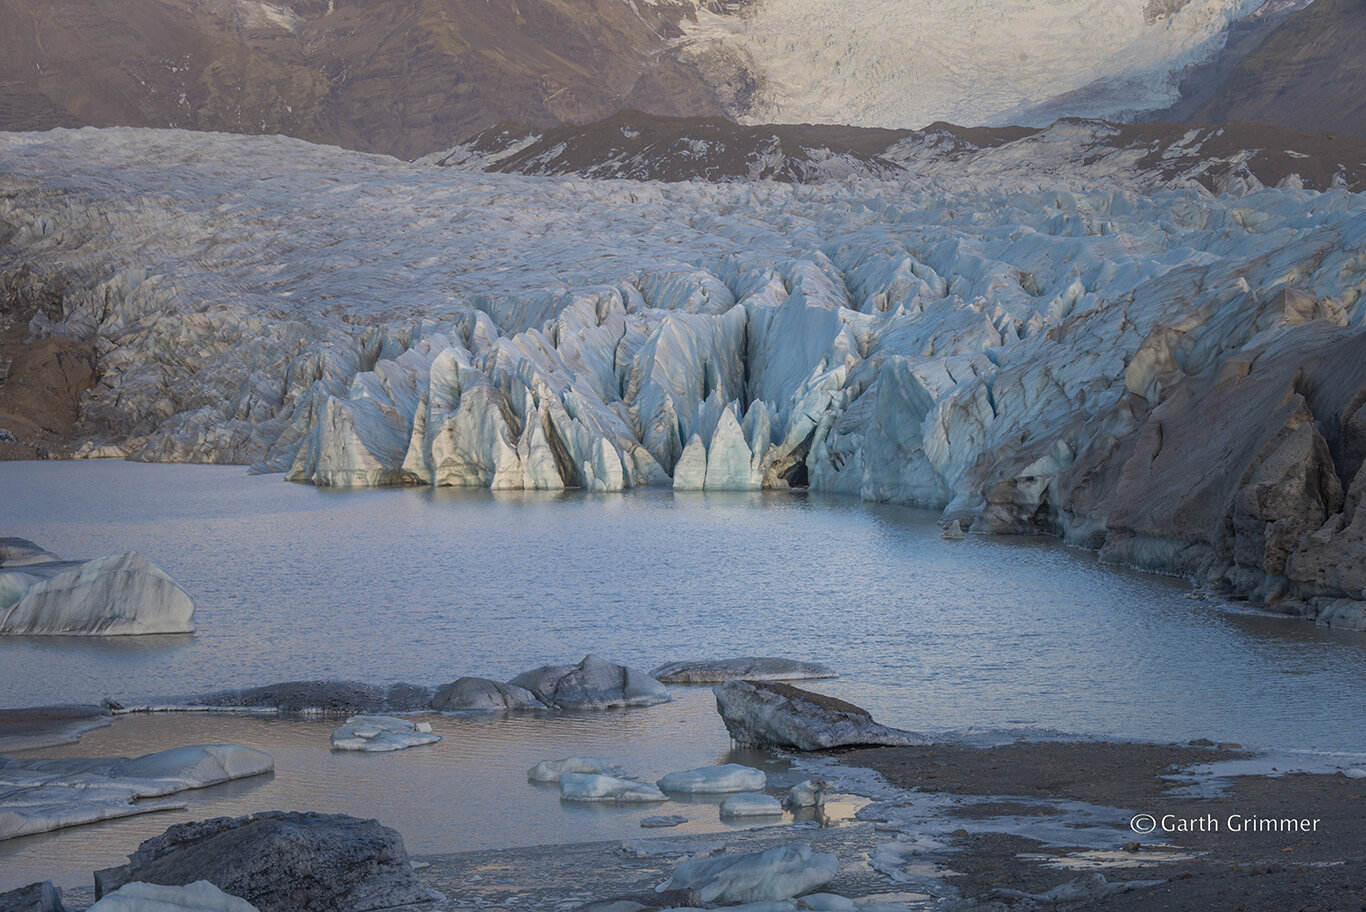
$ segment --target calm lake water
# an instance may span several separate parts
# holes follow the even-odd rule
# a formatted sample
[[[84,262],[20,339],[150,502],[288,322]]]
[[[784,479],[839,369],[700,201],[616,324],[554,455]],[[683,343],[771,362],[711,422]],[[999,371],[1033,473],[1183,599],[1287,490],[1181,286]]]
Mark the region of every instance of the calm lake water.
[[[867,707],[881,722],[928,732],[1044,732],[1164,740],[1208,737],[1262,747],[1366,751],[1366,636],[1322,630],[1304,622],[1229,612],[1214,602],[1191,600],[1183,582],[1100,565],[1092,555],[1044,539],[990,538],[945,542],[929,512],[800,494],[675,495],[665,490],[616,495],[499,493],[420,489],[332,492],[247,474],[239,467],[44,462],[0,464],[0,533],[26,537],[67,558],[139,550],[175,576],[198,600],[197,633],[190,637],[0,639],[0,706],[116,699],[128,703],[305,677],[439,684],[465,674],[505,679],[539,664],[576,662],[588,651],[644,670],[673,659],[756,654],[826,660],[843,676],[814,687]],[[534,760],[587,752],[620,757],[646,778],[727,757],[729,743],[706,690],[680,688],[676,704],[589,717],[528,720],[434,720],[446,742],[394,755],[357,758],[329,754],[325,738],[337,723],[176,717],[128,718],[53,754],[133,754],[185,743],[226,740],[262,746],[278,757],[275,778],[188,793],[190,812],[145,817],[0,844],[0,881],[24,883],[25,873],[75,854],[88,869],[113,862],[174,820],[282,806],[373,815],[399,828],[417,853],[640,835],[637,816],[576,811],[524,781]],[[437,798],[455,809],[432,820]],[[719,828],[712,808],[696,825]]]

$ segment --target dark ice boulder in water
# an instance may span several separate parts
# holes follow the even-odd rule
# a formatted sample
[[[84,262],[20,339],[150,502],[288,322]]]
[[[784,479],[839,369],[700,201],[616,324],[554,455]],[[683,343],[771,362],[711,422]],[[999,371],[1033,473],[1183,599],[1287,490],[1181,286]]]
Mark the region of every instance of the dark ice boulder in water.
[[[519,675],[509,683],[532,692],[544,702],[562,709],[590,710],[629,706],[647,706],[670,701],[668,690],[652,677],[641,671],[614,664],[590,654],[576,666],[543,666]]]
[[[718,710],[732,739],[741,745],[816,750],[845,746],[894,746],[926,744],[927,739],[915,733],[893,729],[875,722],[866,710],[840,700],[777,682],[727,681],[713,688]]]

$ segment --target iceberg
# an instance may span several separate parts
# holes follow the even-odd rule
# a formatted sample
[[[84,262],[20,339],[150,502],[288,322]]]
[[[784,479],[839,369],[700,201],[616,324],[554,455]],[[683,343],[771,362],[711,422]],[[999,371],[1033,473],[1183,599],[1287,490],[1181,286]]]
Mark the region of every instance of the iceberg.
[[[442,741],[442,737],[432,733],[430,723],[420,722],[415,723],[398,717],[375,715],[358,715],[349,717],[341,727],[331,735],[330,742],[333,750],[372,752],[388,752]]]
[[[867,711],[846,702],[776,682],[727,681],[713,688],[718,710],[732,739],[739,744],[760,747],[794,748],[798,750],[819,750],[844,746],[903,746],[929,743],[924,736],[883,726],[875,722]]]
[[[838,860],[834,854],[813,852],[810,843],[799,843],[758,853],[743,853],[687,862],[678,866],[668,880],[656,887],[657,892],[681,889],[695,889],[703,902],[721,904],[787,900],[811,891],[834,878],[838,870]]]
[[[182,886],[167,886],[137,882],[129,883],[106,895],[89,908],[86,912],[260,912],[257,908],[245,900],[225,893],[208,881],[202,880]]]
[[[171,577],[145,557],[134,552],[107,556],[84,562],[59,561],[24,540],[7,539],[11,544],[0,552],[0,634],[47,635],[131,635],[194,632],[195,604],[187,592]]]
[[[647,706],[670,701],[669,693],[658,681],[642,672],[608,662],[590,654],[575,666],[545,666],[522,673],[508,683],[532,693],[544,703],[566,710],[596,710],[629,706]]]
[[[719,793],[752,791],[763,789],[766,785],[766,776],[761,770],[732,763],[716,766],[699,768],[667,774],[656,783],[660,789],[667,792],[688,793]]]
[[[660,802],[669,800],[665,794],[653,786],[635,781],[599,774],[568,772],[562,774],[560,780],[561,799],[572,801],[632,802]]]
[[[729,796],[720,803],[719,813],[722,818],[751,817],[764,817],[781,816],[784,808],[777,798],[761,793],[741,793]]]
[[[270,754],[239,745],[217,744],[175,748],[135,758],[99,758],[25,759],[0,756],[0,840],[49,831],[54,829],[144,813],[183,808],[181,803],[133,803],[139,799],[158,797],[267,773],[275,768]]]
[[[528,773],[528,780],[536,782],[559,782],[565,773],[586,773],[623,779],[627,778],[626,771],[603,759],[588,757],[573,757],[552,761],[539,761]]]

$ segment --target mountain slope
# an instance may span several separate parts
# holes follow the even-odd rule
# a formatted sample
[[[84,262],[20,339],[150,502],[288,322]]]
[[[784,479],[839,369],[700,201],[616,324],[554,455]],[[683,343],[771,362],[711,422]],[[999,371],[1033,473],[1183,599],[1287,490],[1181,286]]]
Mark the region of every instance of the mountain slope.
[[[666,53],[691,5],[670,0],[632,5],[618,0],[294,0],[121,0],[117,3],[91,3],[86,0],[0,0],[0,130],[26,130],[85,124],[175,127],[243,133],[277,133],[410,159],[507,118],[542,126],[597,119],[629,106],[682,115],[719,114],[734,90],[713,91],[694,64]]]
[[[1190,116],[1193,122],[1213,122],[1231,119],[1260,122],[1308,132],[1325,131],[1366,138],[1366,57],[1361,50],[1366,39],[1366,0],[1318,0],[1289,18],[1256,50],[1244,57],[1203,106]]]

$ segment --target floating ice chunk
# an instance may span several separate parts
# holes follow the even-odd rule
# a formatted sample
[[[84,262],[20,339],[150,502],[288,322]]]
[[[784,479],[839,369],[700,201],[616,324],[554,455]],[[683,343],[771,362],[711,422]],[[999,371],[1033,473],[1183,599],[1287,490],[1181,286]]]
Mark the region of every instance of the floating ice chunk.
[[[761,793],[748,792],[732,795],[721,802],[719,812],[722,818],[738,817],[780,816],[783,812],[781,803],[774,797]]]
[[[195,604],[186,591],[171,577],[145,557],[132,551],[79,563],[26,563],[14,570],[6,563],[0,573],[0,634],[47,635],[128,635],[193,632]]]
[[[666,684],[713,684],[732,679],[747,680],[792,680],[834,678],[839,676],[829,665],[776,657],[756,657],[746,656],[721,660],[679,661],[659,666],[650,672],[651,676]]]
[[[812,912],[852,912],[856,905],[853,900],[836,894],[826,893],[815,893],[801,897],[797,902],[798,908]]]
[[[855,745],[912,745],[928,743],[922,736],[877,724],[866,711],[849,703],[777,682],[746,682],[732,680],[713,687],[718,710],[732,739],[741,744],[763,747],[779,747],[813,750]]]
[[[725,853],[727,846],[723,843],[698,844],[685,841],[670,841],[657,839],[622,841],[617,853],[630,858],[673,857],[687,861],[711,857]]]
[[[438,742],[442,737],[431,733],[431,726],[427,723],[415,723],[397,717],[376,715],[359,715],[350,717],[331,737],[332,750],[376,752],[388,752]],[[425,732],[418,729],[418,724],[425,726]]]
[[[522,673],[508,683],[530,691],[545,703],[564,709],[589,710],[628,706],[647,706],[669,701],[670,697],[666,688],[644,672],[611,663],[590,654],[576,666],[545,666]]]
[[[783,802],[784,806],[788,808],[798,808],[817,807],[824,803],[827,786],[823,780],[814,780],[808,779],[792,787],[787,794]]]
[[[565,773],[583,773],[627,779],[626,771],[601,758],[587,757],[571,757],[559,760],[538,762],[528,773],[528,779],[537,782],[560,782]]]
[[[561,798],[565,800],[582,801],[649,802],[667,801],[668,797],[652,785],[610,776],[587,773],[564,773],[560,779]]]
[[[752,791],[763,789],[766,785],[766,776],[762,771],[738,764],[731,763],[717,766],[699,768],[671,773],[658,780],[657,784],[663,791],[685,793],[718,793]]]
[[[958,519],[954,519],[943,530],[942,537],[947,540],[956,541],[960,541],[966,538],[965,532],[962,528],[961,523]]]
[[[702,902],[721,904],[789,899],[807,892],[832,879],[838,871],[838,860],[834,854],[813,852],[810,843],[799,843],[758,853],[745,853],[689,862],[679,865],[668,880],[656,887],[657,893],[672,889],[696,889]]]
[[[643,818],[640,822],[640,826],[644,828],[671,828],[688,822],[688,818],[678,815],[660,815]]]
[[[243,899],[225,893],[205,879],[183,886],[167,886],[136,882],[132,882],[105,896],[89,908],[88,912],[258,912],[257,907]]]

